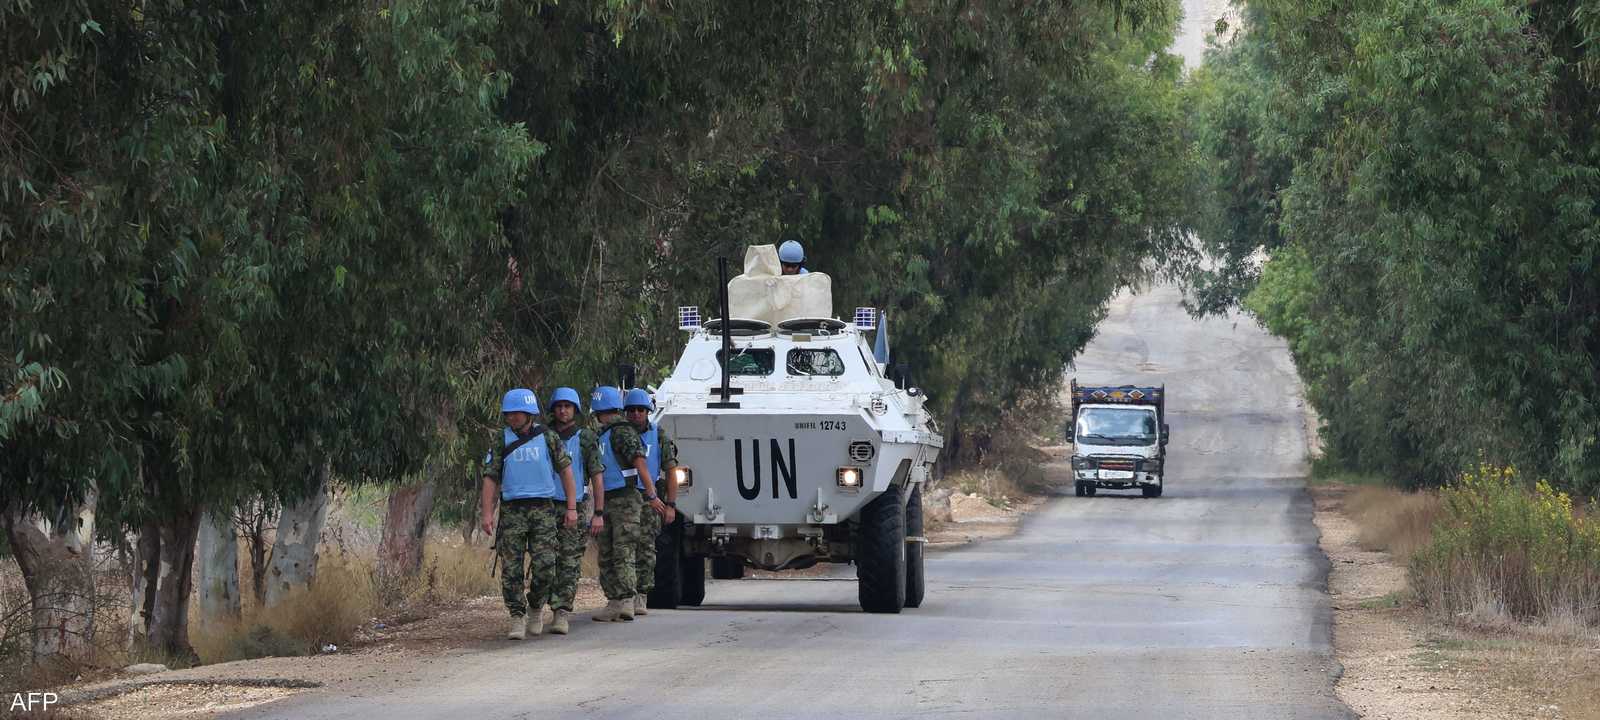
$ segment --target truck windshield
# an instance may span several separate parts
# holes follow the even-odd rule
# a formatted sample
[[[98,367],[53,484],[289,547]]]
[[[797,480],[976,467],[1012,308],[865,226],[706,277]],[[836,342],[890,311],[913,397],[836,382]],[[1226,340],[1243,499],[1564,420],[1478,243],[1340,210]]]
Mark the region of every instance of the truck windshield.
[[[1093,444],[1118,445],[1148,445],[1155,442],[1157,435],[1157,424],[1154,410],[1142,408],[1084,408],[1079,413],[1076,426],[1075,435],[1078,441]]]

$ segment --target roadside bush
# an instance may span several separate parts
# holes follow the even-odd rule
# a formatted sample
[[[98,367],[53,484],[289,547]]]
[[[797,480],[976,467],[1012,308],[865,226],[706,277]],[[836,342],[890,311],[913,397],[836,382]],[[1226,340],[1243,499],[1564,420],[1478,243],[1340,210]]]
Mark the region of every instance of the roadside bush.
[[[1412,557],[1409,570],[1418,599],[1438,614],[1479,623],[1495,623],[1513,620],[1579,627],[1600,626],[1600,521],[1575,513],[1571,498],[1541,479],[1529,492],[1520,481],[1515,468],[1481,464],[1441,492],[1442,508],[1431,542]]]

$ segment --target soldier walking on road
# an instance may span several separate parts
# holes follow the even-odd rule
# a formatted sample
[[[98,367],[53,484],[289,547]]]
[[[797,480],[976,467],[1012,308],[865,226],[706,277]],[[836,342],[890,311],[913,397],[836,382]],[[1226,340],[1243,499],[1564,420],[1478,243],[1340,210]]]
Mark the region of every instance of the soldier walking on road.
[[[540,411],[533,391],[520,388],[507,392],[502,401],[502,411],[507,427],[503,428],[501,442],[485,456],[485,470],[482,477],[480,503],[484,531],[496,538],[496,550],[503,568],[501,580],[504,603],[511,617],[507,638],[521,640],[529,633],[536,635],[542,632],[543,604],[557,582],[556,566],[560,551],[558,528],[577,525],[577,498],[569,454],[556,435],[534,421]],[[524,556],[530,557],[531,576],[525,579]],[[536,606],[530,608],[523,591]]]
[[[654,589],[657,537],[664,525],[670,525],[675,519],[677,489],[674,484],[666,482],[663,473],[676,466],[676,448],[664,432],[650,423],[650,413],[654,407],[648,391],[636,388],[628,391],[625,401],[625,420],[643,446],[645,468],[638,474],[638,486],[649,496],[664,498],[661,508],[645,508],[640,516],[640,530],[636,555],[637,594],[635,598],[634,611],[636,615],[647,615],[647,596]]]
[[[656,494],[653,482],[641,500],[641,486],[636,479],[642,474],[649,476],[645,447],[636,430],[620,417],[624,399],[616,387],[601,386],[591,395],[591,413],[600,427],[599,442],[603,465],[603,506],[607,511],[608,521],[600,535],[600,583],[608,601],[607,607],[593,617],[597,621],[633,621],[637,591],[637,556],[640,534],[640,515],[646,509],[659,513],[667,509]]]
[[[548,601],[553,611],[553,618],[549,629],[552,634],[567,635],[583,556],[590,536],[599,536],[604,527],[603,463],[597,433],[579,424],[578,416],[581,411],[579,396],[575,389],[563,387],[555,390],[551,399],[551,430],[558,435],[572,461],[572,473],[576,482],[579,501],[579,522],[571,527],[563,527],[560,531],[561,552],[557,565],[558,581]]]

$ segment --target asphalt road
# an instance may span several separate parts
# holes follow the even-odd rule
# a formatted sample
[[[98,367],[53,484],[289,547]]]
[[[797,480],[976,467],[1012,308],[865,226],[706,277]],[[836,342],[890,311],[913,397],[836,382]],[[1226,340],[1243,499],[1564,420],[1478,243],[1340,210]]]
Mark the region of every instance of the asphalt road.
[[[1305,446],[1297,383],[1285,347],[1246,319],[1193,322],[1184,315],[1171,288],[1116,301],[1100,335],[1073,371],[1083,380],[1167,383],[1173,435],[1167,496],[1150,500],[1104,492],[1095,498],[1058,497],[1029,519],[1018,535],[929,556],[929,591],[923,607],[894,616],[861,614],[851,567],[829,579],[712,581],[704,608],[656,612],[632,624],[575,623],[574,635],[484,646],[434,663],[394,666],[381,683],[334,686],[259,707],[238,717],[490,719],[572,717],[671,718],[848,718],[921,716],[1135,718],[1349,718],[1331,690],[1338,668],[1331,658],[1325,560],[1319,551],[1303,479]]]

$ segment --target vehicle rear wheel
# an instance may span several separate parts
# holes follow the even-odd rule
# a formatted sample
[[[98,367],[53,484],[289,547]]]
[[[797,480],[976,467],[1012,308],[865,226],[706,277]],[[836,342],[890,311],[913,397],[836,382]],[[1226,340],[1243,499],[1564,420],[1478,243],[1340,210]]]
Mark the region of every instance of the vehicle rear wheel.
[[[647,607],[653,609],[675,609],[679,603],[681,589],[680,584],[680,562],[682,525],[680,516],[673,524],[663,527],[655,537],[656,561],[654,568],[654,586],[647,596]]]
[[[730,557],[711,557],[711,578],[721,580],[728,580],[739,579],[744,576],[745,568],[741,558],[729,556]]]
[[[705,556],[691,555],[682,555],[681,559],[679,576],[680,580],[680,604],[688,606],[700,606],[705,598],[706,560]]]
[[[1156,486],[1144,486],[1141,488],[1144,498],[1158,498],[1162,496],[1163,487],[1158,485]]]
[[[858,599],[863,610],[872,613],[899,613],[906,602],[906,530],[904,509],[900,502],[901,488],[891,485],[885,492],[861,509],[854,553],[858,578]]]
[[[925,593],[924,561],[925,547],[923,512],[921,501],[922,487],[919,483],[913,489],[905,510],[905,532],[908,538],[905,549],[906,581],[904,608],[919,608]]]

